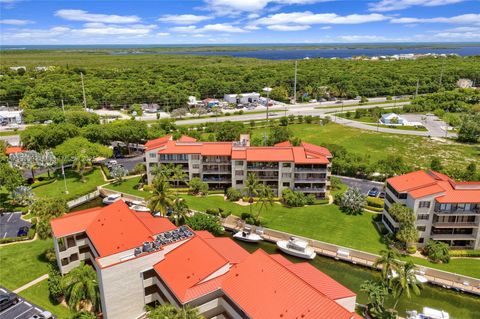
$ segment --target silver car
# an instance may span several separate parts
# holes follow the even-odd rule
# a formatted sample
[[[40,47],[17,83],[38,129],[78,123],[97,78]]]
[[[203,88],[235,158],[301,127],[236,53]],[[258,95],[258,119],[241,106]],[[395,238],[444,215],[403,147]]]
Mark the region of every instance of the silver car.
[[[54,319],[53,314],[48,311],[44,311],[38,314],[35,314],[28,318],[31,319]]]

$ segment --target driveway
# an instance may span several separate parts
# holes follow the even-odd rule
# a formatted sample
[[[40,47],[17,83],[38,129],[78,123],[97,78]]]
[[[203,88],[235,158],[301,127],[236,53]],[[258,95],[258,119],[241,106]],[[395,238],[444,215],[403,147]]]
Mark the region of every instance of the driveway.
[[[5,319],[27,319],[36,314],[41,314],[44,310],[22,298],[18,297],[19,301],[18,303],[0,312],[0,318]],[[12,292],[5,288],[0,286],[0,293],[8,293]]]
[[[0,239],[7,238],[12,238],[17,237],[18,231],[20,228],[26,226],[30,229],[31,223],[21,219],[21,215],[20,211],[15,213],[4,213],[0,218]]]
[[[383,189],[384,183],[362,179],[353,178],[349,177],[335,175],[331,175],[337,177],[345,184],[349,187],[352,188],[354,187],[360,189],[361,193],[366,195],[371,188],[375,187],[381,190]]]

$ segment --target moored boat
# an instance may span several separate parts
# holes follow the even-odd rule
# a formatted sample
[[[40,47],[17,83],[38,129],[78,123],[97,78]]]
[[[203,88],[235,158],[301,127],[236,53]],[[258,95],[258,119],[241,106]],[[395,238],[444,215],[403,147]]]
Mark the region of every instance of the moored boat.
[[[262,241],[263,239],[261,235],[256,232],[252,231],[251,227],[246,226],[240,231],[239,231],[233,235],[234,238],[243,241],[252,243],[256,243]]]
[[[277,247],[283,252],[290,255],[301,258],[308,259],[314,259],[316,255],[315,251],[310,247],[308,246],[308,242],[295,237],[289,237],[291,238],[288,240],[277,241]]]
[[[418,313],[418,312],[414,310],[412,311],[407,311],[407,319],[449,319],[449,313],[442,310],[439,310],[427,307],[424,307],[422,313]]]
[[[108,205],[113,203],[121,199],[121,194],[111,194],[104,198],[103,198],[102,202],[103,204]]]

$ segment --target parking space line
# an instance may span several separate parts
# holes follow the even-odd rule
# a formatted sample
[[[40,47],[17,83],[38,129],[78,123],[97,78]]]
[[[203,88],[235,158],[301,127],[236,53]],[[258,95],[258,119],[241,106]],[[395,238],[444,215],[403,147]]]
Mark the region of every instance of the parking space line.
[[[16,319],[20,317],[31,310],[33,308],[29,307],[27,310],[18,315],[19,316],[14,317],[14,319]]]
[[[20,302],[19,302],[16,304],[8,308],[2,312],[0,312],[0,315],[2,315],[15,308],[23,303],[22,301]]]
[[[3,238],[5,238],[7,234],[7,232],[5,232],[3,236]]]
[[[8,219],[7,220],[7,224],[9,222],[12,217],[13,215],[14,217],[14,213],[11,213]]]
[[[36,311],[37,310],[38,312],[42,312],[42,310],[36,307],[34,307]]]
[[[24,302],[25,304],[31,307],[32,305],[29,303],[25,301]]]

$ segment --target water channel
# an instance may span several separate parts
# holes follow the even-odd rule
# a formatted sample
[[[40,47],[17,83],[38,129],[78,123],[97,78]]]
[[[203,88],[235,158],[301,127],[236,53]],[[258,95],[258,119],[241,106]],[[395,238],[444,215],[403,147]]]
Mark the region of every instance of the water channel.
[[[458,292],[427,284],[423,286],[420,296],[414,296],[410,299],[404,296],[400,301],[397,307],[400,316],[405,316],[405,310],[414,310],[421,311],[424,306],[446,311],[450,314],[450,319],[476,319],[480,318],[480,298],[473,295]],[[358,294],[357,299],[357,303],[365,304],[367,301],[366,295],[360,292],[360,285],[366,280],[379,279],[380,273],[371,269],[321,256],[317,256],[314,260],[309,263]],[[260,248],[269,253],[279,253],[274,244],[266,242],[255,244],[244,243],[238,241],[237,243],[247,250],[252,252]],[[98,198],[75,208],[73,210],[79,210],[102,206],[101,199]],[[284,255],[294,262],[303,262],[303,260]]]

